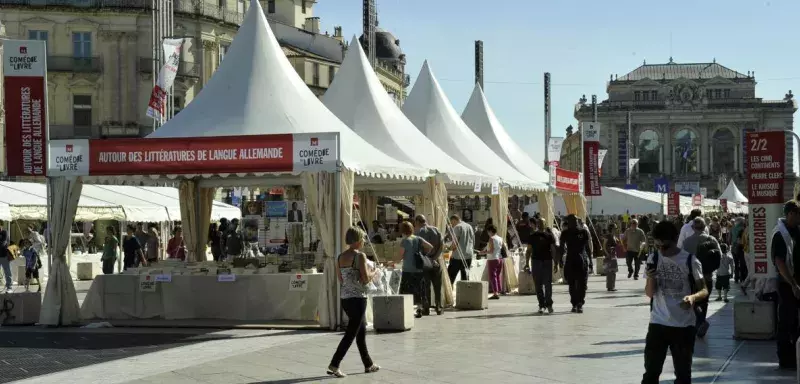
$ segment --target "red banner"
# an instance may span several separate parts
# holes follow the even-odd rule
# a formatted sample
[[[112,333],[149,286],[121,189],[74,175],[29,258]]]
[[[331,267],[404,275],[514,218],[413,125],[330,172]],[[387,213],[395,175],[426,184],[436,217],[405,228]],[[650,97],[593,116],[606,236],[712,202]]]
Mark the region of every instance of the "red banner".
[[[581,127],[583,142],[583,163],[585,192],[585,196],[598,196],[602,195],[600,181],[599,144],[599,136],[600,124],[592,122],[590,123],[582,123]]]
[[[751,223],[748,227],[752,254],[754,261],[753,277],[758,278],[774,277],[777,273],[769,256],[771,252],[768,236],[777,220],[783,216],[785,159],[786,153],[786,134],[782,131],[764,131],[762,132],[747,132],[745,143],[745,155],[747,167],[749,211]]]
[[[723,212],[726,213],[728,212],[727,199],[719,199],[720,205],[722,209]]]
[[[680,196],[679,192],[669,192],[668,195],[667,214],[671,216],[676,216],[680,214]]]
[[[553,168],[555,173],[555,182],[553,183],[558,190],[569,192],[580,193],[580,173],[578,172],[570,171],[559,168]]]
[[[3,60],[4,78],[5,140],[7,176],[45,176],[47,169],[47,104],[45,75],[46,71],[45,41],[5,40],[3,44],[4,48]]]
[[[177,138],[146,138],[91,140],[52,140],[50,147],[52,157],[48,172],[52,175],[65,176],[91,175],[95,176],[128,175],[208,174],[231,173],[270,173],[336,170],[337,159],[336,134],[331,133],[297,134]]]
[[[694,194],[692,198],[692,205],[696,207],[702,206],[703,200],[703,196],[700,194]]]

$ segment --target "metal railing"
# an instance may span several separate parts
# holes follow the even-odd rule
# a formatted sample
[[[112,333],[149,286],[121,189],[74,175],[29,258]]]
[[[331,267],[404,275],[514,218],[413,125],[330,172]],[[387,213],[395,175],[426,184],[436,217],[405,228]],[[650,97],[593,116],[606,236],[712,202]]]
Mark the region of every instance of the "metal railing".
[[[200,78],[200,64],[192,62],[180,61],[178,68],[177,75],[179,77],[185,77]],[[141,73],[151,74],[153,71],[152,65],[153,59],[146,57],[140,57],[138,64],[138,71]]]
[[[77,8],[97,10],[143,9],[152,10],[152,0],[146,0],[0,0],[0,8],[4,7],[63,8]],[[175,0],[174,5],[174,12],[191,16],[207,17],[214,20],[237,25],[241,25],[244,15],[236,9],[229,9],[219,6],[217,2],[208,2],[201,0]]]
[[[90,73],[100,73],[103,69],[103,61],[101,57],[83,57],[61,56],[56,56],[48,55],[47,62],[48,71],[59,72]]]

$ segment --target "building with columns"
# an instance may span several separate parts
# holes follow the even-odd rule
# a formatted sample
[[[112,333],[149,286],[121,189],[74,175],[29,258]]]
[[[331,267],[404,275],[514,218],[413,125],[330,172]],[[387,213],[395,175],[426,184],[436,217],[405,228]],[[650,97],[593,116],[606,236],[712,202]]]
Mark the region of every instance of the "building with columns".
[[[152,0],[121,0],[112,2],[45,0],[0,0],[0,38],[46,40],[48,48],[48,96],[50,136],[54,139],[119,137],[140,137],[152,132],[153,124],[146,111],[153,84],[153,41],[151,25]],[[223,60],[249,5],[248,0],[173,0],[174,14],[174,35],[186,38],[173,92],[176,113],[189,103],[213,74]],[[273,31],[293,66],[312,91],[321,96],[328,87],[343,59],[346,46],[341,27],[334,27],[333,34],[320,31],[320,20],[312,12],[317,0],[260,0]],[[400,103],[409,79],[392,60],[379,60],[377,72],[387,91],[397,94]],[[0,151],[0,169],[5,169],[4,154]],[[3,127],[4,115],[0,108],[0,131]],[[2,86],[0,82],[0,100],[2,96]]]
[[[624,186],[628,177],[628,158],[639,158],[638,164],[631,169],[630,182],[642,190],[654,191],[654,178],[665,176],[672,182],[698,182],[714,198],[720,191],[720,180],[734,180],[742,191],[746,190],[744,143],[746,133],[752,131],[793,129],[793,114],[798,108],[791,91],[781,98],[769,100],[757,96],[755,71],[743,73],[728,68],[716,62],[679,64],[671,60],[665,64],[644,64],[623,76],[612,75],[607,84],[607,99],[597,104],[598,120],[601,124],[601,147],[609,151],[602,166],[602,183],[607,186]],[[583,96],[576,106],[574,114],[579,123],[593,120],[592,106]],[[787,134],[786,173],[788,178],[794,179],[793,158],[793,138]],[[792,183],[786,183],[790,194]]]

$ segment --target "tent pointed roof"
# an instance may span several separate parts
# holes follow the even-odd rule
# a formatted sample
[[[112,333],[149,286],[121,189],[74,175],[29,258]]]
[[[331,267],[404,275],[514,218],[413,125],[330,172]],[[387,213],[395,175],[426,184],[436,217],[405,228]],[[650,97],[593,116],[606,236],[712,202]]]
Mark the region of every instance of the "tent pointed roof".
[[[743,195],[734,182],[730,180],[726,188],[723,192],[717,199],[726,199],[730,203],[746,203],[749,201],[747,197]]]
[[[418,178],[427,176],[429,171],[394,159],[375,148],[359,137],[326,108],[299,77],[285,56],[265,18],[262,7],[257,0],[253,0],[223,62],[195,99],[177,115],[147,138],[237,136],[276,134],[294,134],[328,132],[336,132],[340,134],[341,159],[345,167],[360,174]]]
[[[482,179],[486,182],[490,182],[491,178],[467,168],[441,150],[411,123],[388,94],[371,67],[357,38],[354,37],[349,50],[333,82],[323,97],[323,102],[338,118],[369,143],[393,158],[425,168],[431,168],[446,175],[452,181],[464,183],[478,182]]]
[[[550,178],[548,172],[543,169],[541,165],[532,160],[528,155],[510,136],[497,118],[494,112],[488,103],[480,84],[476,83],[472,94],[461,116],[463,120],[467,125],[483,142],[506,162],[515,167],[518,171],[532,180],[543,183],[548,183]]]
[[[520,173],[486,146],[480,138],[476,136],[460,117],[444,93],[426,61],[423,66],[415,84],[403,107],[403,111],[410,121],[434,143],[444,151],[462,164],[478,172],[499,177],[506,183],[519,188],[540,189],[547,189],[546,184],[533,181]]]

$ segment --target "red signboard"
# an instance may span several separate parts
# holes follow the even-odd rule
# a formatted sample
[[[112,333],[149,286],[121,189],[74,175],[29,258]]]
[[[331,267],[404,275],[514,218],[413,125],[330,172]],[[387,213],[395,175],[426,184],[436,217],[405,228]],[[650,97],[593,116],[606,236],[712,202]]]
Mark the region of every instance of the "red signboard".
[[[751,251],[753,258],[754,266],[753,277],[758,278],[774,277],[776,271],[769,258],[770,250],[769,234],[777,221],[782,216],[782,206],[784,202],[784,181],[786,146],[786,134],[782,131],[765,131],[761,132],[747,132],[745,143],[745,156],[747,165],[749,218],[750,222],[748,229],[750,236]]]
[[[577,172],[566,170],[559,168],[555,168],[555,184],[556,189],[563,191],[569,192],[580,193],[580,172]]]
[[[336,169],[337,155],[336,134],[330,133],[314,134],[285,134],[242,136],[173,138],[144,138],[93,140],[60,140],[50,141],[51,160],[48,174],[61,176],[154,175],[183,174],[253,173],[319,171],[331,171]]]
[[[727,199],[719,199],[720,205],[722,209],[723,212],[726,213],[728,212]]]
[[[667,214],[671,216],[676,216],[680,214],[680,192],[669,192],[668,195]]]
[[[47,114],[45,41],[4,40],[3,68],[4,74],[5,143],[7,171],[7,176],[45,176],[47,169]]]
[[[692,198],[692,205],[696,207],[702,206],[703,200],[703,195],[699,194],[695,194]]]
[[[598,196],[602,195],[600,182],[599,141],[599,136],[600,124],[595,122],[582,123],[581,130],[582,130],[583,146],[584,153],[583,158],[584,181],[585,189],[585,196]]]

